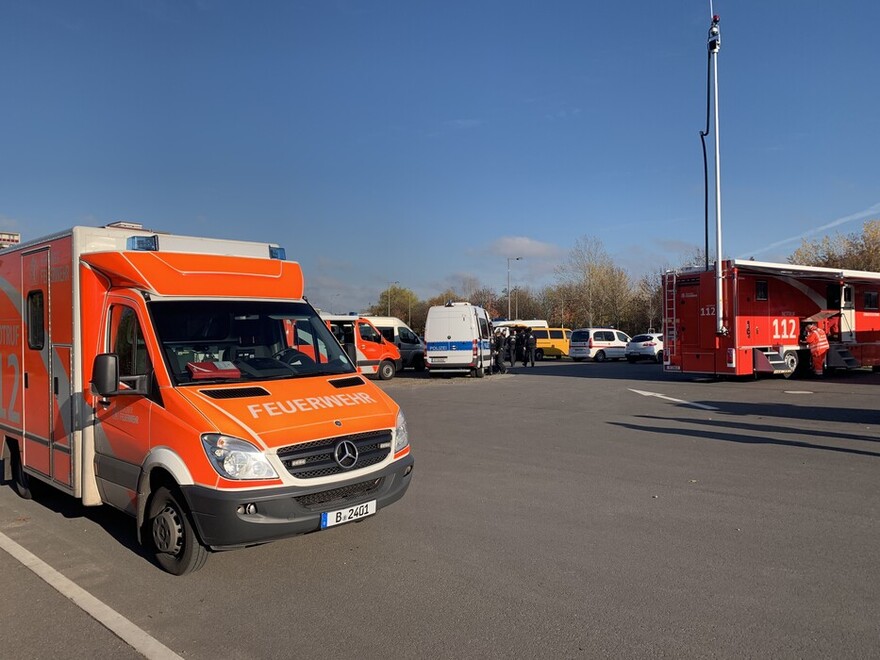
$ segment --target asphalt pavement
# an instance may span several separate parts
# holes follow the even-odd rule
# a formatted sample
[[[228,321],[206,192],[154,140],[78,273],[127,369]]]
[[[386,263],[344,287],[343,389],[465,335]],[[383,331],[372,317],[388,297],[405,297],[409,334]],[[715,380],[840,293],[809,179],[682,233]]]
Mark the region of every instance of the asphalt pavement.
[[[409,372],[380,384],[406,411],[416,464],[411,488],[402,500],[361,522],[263,546],[212,555],[203,570],[179,579],[163,573],[138,551],[132,520],[108,508],[85,509],[66,496],[43,491],[33,502],[18,499],[8,486],[0,487],[0,531],[184,658],[358,658],[659,657],[874,657],[879,652],[880,577],[873,554],[880,543],[880,416],[876,405],[880,374],[851,373],[820,380],[721,381],[665,375],[657,365],[549,361],[489,378],[435,377]],[[3,552],[0,573],[5,597],[0,608],[0,652],[6,657],[137,657],[120,639]]]

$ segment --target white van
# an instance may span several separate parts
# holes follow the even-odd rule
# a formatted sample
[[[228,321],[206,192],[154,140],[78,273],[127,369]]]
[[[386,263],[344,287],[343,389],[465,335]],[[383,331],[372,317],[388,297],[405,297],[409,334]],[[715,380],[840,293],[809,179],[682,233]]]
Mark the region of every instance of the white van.
[[[589,359],[600,362],[610,359],[617,360],[624,358],[627,345],[631,338],[625,333],[611,328],[581,328],[572,331],[569,350],[569,355],[575,362]]]
[[[425,367],[425,347],[422,341],[409,326],[400,319],[396,317],[366,316],[366,318],[376,327],[386,340],[396,345],[400,351],[403,368],[412,368],[416,371],[423,371]]]
[[[428,311],[425,331],[426,353],[426,366],[430,374],[441,372],[470,371],[476,378],[482,378],[492,365],[491,356],[491,325],[489,316],[485,309],[466,302],[450,302],[442,306],[432,306]]]

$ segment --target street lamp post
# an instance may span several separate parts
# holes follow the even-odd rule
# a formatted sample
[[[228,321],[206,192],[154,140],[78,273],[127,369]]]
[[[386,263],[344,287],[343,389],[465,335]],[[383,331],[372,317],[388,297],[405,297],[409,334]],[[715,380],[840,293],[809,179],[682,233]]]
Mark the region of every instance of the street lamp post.
[[[517,261],[522,259],[522,256],[512,257],[514,258],[508,257],[507,260],[507,286],[508,308],[508,313],[507,317],[510,321],[511,309],[511,301],[510,278],[510,261]]]
[[[387,292],[387,307],[388,311],[387,316],[390,316],[391,312],[391,286],[399,284],[399,281],[392,281],[394,282],[389,282],[389,286]]]

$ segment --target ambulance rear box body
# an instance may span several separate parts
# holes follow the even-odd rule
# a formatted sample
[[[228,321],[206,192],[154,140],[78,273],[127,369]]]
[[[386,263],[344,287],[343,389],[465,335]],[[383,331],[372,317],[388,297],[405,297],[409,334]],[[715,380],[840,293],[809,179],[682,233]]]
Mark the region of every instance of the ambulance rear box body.
[[[6,479],[26,498],[35,481],[50,485],[90,505],[109,504],[135,517],[139,538],[163,569],[178,575],[200,568],[211,551],[257,544],[358,520],[401,498],[408,487],[413,464],[404,417],[397,404],[372,383],[362,377],[313,308],[303,298],[303,277],[298,263],[286,261],[278,245],[158,234],[128,224],[99,228],[80,227],[0,252],[0,450]]]

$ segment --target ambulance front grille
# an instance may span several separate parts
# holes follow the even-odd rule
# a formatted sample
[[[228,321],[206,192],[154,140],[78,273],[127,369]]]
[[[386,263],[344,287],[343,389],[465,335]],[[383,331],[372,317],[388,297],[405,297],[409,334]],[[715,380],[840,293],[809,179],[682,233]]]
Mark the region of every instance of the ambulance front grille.
[[[384,477],[368,481],[297,497],[295,499],[298,503],[307,508],[324,508],[328,503],[337,502],[343,502],[356,497],[367,496],[378,491],[384,481]]]
[[[312,441],[280,448],[277,452],[278,456],[292,476],[303,479],[330,476],[371,466],[383,461],[391,451],[392,433],[387,430],[382,430]],[[357,459],[352,466],[344,468],[336,461],[335,454],[337,446],[344,441],[350,441],[357,449]]]

